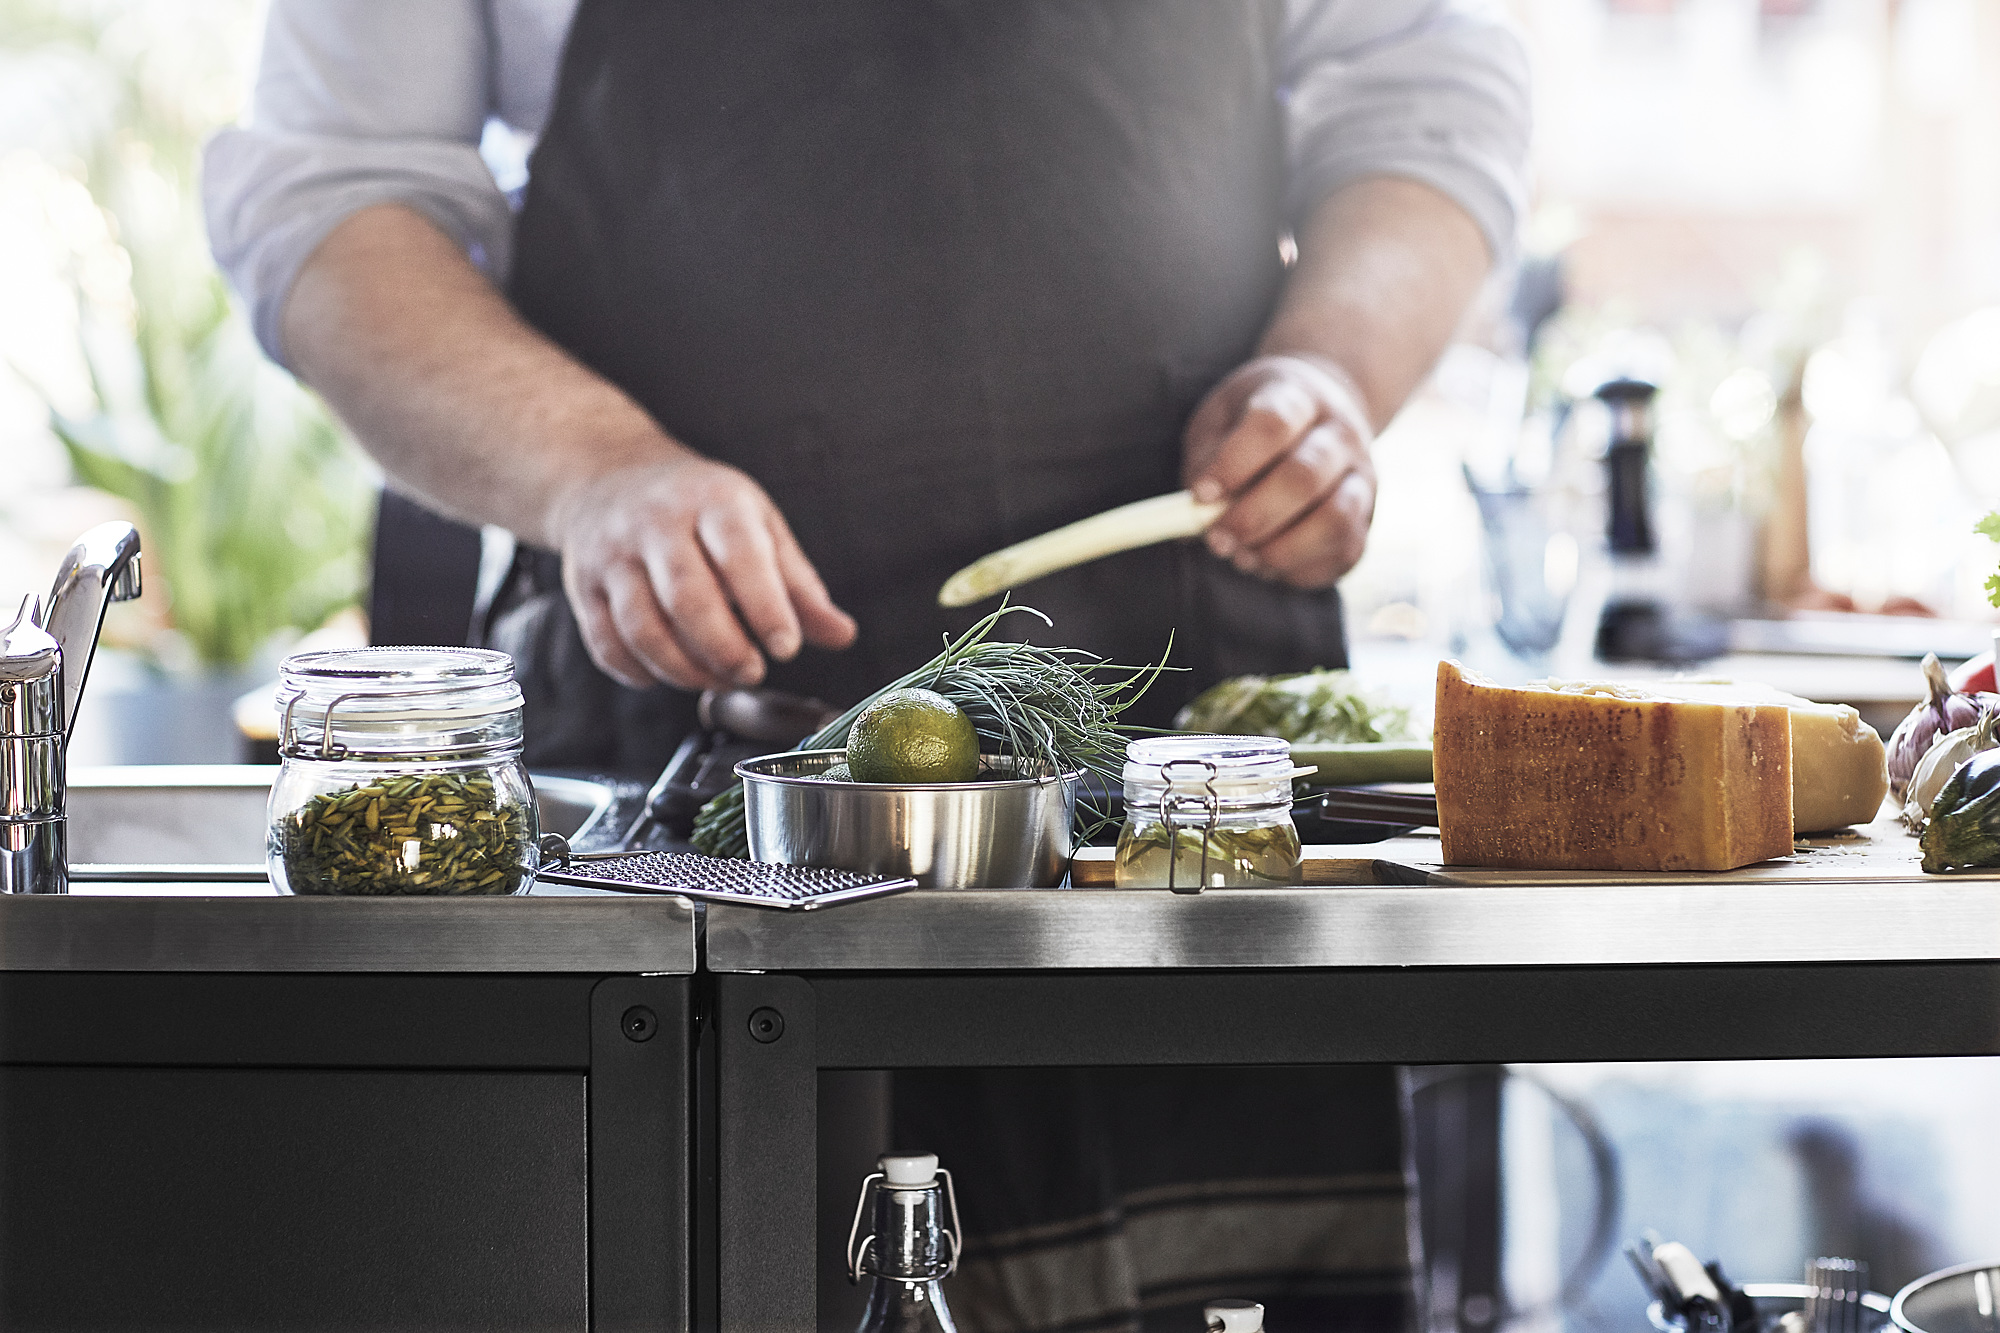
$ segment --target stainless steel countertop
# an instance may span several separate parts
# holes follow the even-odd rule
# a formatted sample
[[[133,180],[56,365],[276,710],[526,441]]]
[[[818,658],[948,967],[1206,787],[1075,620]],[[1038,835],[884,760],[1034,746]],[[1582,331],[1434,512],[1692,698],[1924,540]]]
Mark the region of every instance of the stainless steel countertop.
[[[1192,897],[1133,890],[926,890],[804,914],[725,906],[707,907],[706,966],[717,972],[777,971],[1556,966],[2000,959],[2000,880],[1966,878],[1882,883],[1348,887],[1213,891]],[[104,884],[68,897],[0,896],[0,970],[248,972],[512,972],[693,973],[697,957],[695,909],[683,899],[593,895],[479,899],[317,899],[161,886],[135,892]]]
[[[686,899],[605,894],[484,898],[301,898],[276,896],[267,886],[233,894],[210,886],[125,888],[96,884],[68,896],[0,896],[0,971],[403,973],[512,972],[528,973],[693,974],[696,964],[695,912]]]
[[[39,971],[693,974],[697,961],[696,913],[685,899],[603,894],[544,885],[522,898],[295,898],[276,895],[263,873],[267,797],[275,767],[162,765],[75,770],[70,784],[72,860],[107,864],[73,865],[70,896],[0,898],[0,970]],[[570,835],[586,848],[626,827],[643,789],[624,784],[538,775],[536,783],[543,828]]]
[[[1468,886],[1465,872],[1438,871],[1434,836],[1350,848],[1357,886],[1213,891],[1192,898],[1141,889],[922,891],[805,914],[711,905],[702,945],[695,908],[682,899],[539,890],[529,897],[489,899],[281,899],[251,870],[248,883],[79,883],[70,897],[0,897],[0,970],[172,971],[693,973],[700,957],[715,972],[775,971],[1545,966],[2000,959],[2000,875],[1925,877],[1916,870],[1914,844],[1888,824],[1731,877],[1551,875],[1536,883],[1511,882],[1517,872],[1479,872],[1492,882]],[[167,787],[217,787],[213,774],[173,777]],[[249,820],[246,846],[260,849],[261,821]],[[120,771],[105,779],[121,791],[136,780]]]
[[[895,970],[1557,966],[2000,959],[2000,878],[1912,878],[1889,883],[1579,884],[1494,887],[1350,887],[1220,890],[1186,898],[1151,890],[994,890],[920,891],[804,915],[711,905],[707,910],[705,966],[717,972]]]

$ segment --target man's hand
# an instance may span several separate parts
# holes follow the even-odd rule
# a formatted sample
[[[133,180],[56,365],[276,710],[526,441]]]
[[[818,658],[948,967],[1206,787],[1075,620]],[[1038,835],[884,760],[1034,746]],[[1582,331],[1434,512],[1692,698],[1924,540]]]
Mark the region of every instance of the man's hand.
[[[634,688],[668,682],[692,689],[760,682],[769,658],[789,659],[806,643],[838,649],[854,640],[856,624],[834,605],[775,505],[752,479],[673,441],[637,403],[527,325],[432,221],[402,205],[379,205],[358,211],[335,229],[301,268],[283,316],[285,342],[300,376],[321,391],[385,468],[442,511],[476,522],[495,522],[564,556],[566,589],[592,657],[609,675]]]
[[[604,672],[634,689],[665,682],[689,689],[755,685],[765,677],[766,657],[788,661],[807,643],[826,648],[845,648],[856,636],[856,622],[836,606],[775,505],[756,482],[736,469],[675,446],[666,460],[626,466],[577,483],[551,506],[550,530],[563,557],[565,587],[592,658]]]
[[[1184,474],[1198,500],[1231,502],[1206,535],[1211,550],[1244,572],[1308,589],[1329,587],[1360,559],[1374,506],[1377,483],[1367,446],[1371,435],[1366,414],[1344,374],[1328,362],[1301,355],[1267,355],[1247,363],[1218,383],[1191,418],[1185,435]]]
[[[1184,476],[1199,498],[1231,501],[1207,536],[1212,550],[1244,570],[1306,589],[1330,586],[1359,560],[1373,511],[1376,483],[1367,445],[1430,370],[1486,273],[1490,262],[1482,232],[1466,210],[1429,185],[1393,177],[1362,177],[1326,197],[1297,232],[1299,255],[1256,358],[1221,381],[1191,418],[1185,437]]]

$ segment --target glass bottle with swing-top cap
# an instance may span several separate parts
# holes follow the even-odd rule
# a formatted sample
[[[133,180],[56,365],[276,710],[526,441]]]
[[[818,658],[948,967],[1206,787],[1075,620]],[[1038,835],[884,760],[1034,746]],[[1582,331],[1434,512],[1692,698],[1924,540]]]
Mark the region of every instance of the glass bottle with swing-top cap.
[[[272,884],[282,893],[330,895],[499,895],[526,892],[534,877],[537,822],[533,790],[523,760],[522,696],[507,654],[466,648],[379,647],[293,655],[283,664],[278,699],[282,767],[270,796],[267,859]]]
[[[1293,766],[1289,743],[1276,737],[1185,735],[1147,738],[1130,742],[1122,777],[1126,819],[1114,854],[1117,887],[1166,888],[1191,894],[1209,888],[1274,887],[1300,883],[1301,843],[1291,816],[1293,778],[1306,771]]]
[[[940,1284],[956,1270],[962,1238],[950,1173],[940,1169],[934,1153],[891,1153],[879,1158],[879,1170],[864,1179],[846,1249],[851,1283],[867,1275],[873,1280],[869,1303],[856,1333],[957,1333]],[[871,1231],[861,1231],[872,1189],[874,1194]]]
[[[1204,1308],[1204,1319],[1208,1333],[1262,1333],[1264,1308],[1261,1304],[1246,1300],[1224,1299],[1209,1302]]]

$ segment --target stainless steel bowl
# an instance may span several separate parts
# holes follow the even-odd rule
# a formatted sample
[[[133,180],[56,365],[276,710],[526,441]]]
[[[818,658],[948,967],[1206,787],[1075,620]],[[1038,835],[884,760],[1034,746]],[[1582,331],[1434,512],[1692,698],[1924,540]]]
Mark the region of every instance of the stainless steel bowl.
[[[2000,1262],[1984,1261],[1949,1267],[1916,1279],[1897,1293],[1890,1308],[1890,1317],[1900,1333],[1993,1333],[2000,1328]]]
[[[1062,882],[1072,851],[1072,825],[1080,772],[1057,777],[1005,778],[954,784],[903,785],[829,781],[815,776],[845,756],[840,750],[806,750],[753,758],[735,766],[745,785],[747,834],[753,860],[911,876],[926,888],[1052,887]],[[1011,761],[987,756],[985,766],[1006,771]]]

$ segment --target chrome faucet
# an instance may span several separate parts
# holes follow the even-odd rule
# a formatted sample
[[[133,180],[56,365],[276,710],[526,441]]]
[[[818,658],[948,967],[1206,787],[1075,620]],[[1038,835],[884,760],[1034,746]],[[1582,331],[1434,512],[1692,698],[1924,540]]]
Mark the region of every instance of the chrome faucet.
[[[80,537],[62,561],[44,613],[39,598],[27,596],[12,621],[0,629],[0,893],[66,894],[68,890],[65,754],[107,606],[137,597],[141,591],[138,532],[127,522],[111,522],[97,526]]]

